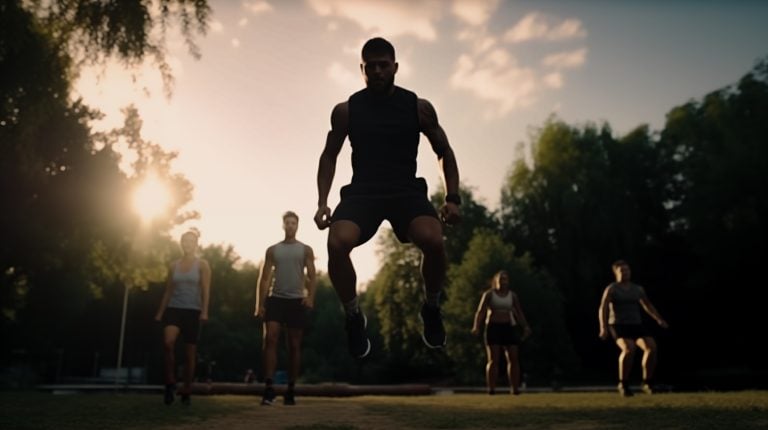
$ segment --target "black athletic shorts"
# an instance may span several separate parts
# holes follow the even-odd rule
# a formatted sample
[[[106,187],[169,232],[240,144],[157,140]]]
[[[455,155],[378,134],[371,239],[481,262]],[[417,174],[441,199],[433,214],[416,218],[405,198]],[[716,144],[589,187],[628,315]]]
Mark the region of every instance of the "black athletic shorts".
[[[486,325],[485,332],[485,341],[487,345],[512,346],[519,345],[520,339],[516,327],[508,323],[490,323]]]
[[[199,341],[200,327],[200,310],[168,307],[165,310],[163,314],[162,321],[164,326],[175,326],[179,328],[185,343],[190,344],[195,344]]]
[[[621,338],[626,338],[634,340],[640,338],[652,336],[643,324],[611,324],[609,328],[610,333],[614,340]]]
[[[302,298],[283,298],[270,296],[266,298],[265,307],[266,313],[264,318],[265,322],[274,321],[284,325],[289,328],[302,329],[307,327],[309,310],[302,303]]]
[[[419,216],[431,216],[437,218],[437,212],[427,197],[427,184],[423,178],[416,178],[412,181],[401,184],[379,184],[361,183],[345,185],[341,190],[341,201],[334,211],[332,216],[331,221],[347,220],[355,223],[360,229],[360,237],[357,245],[365,243],[374,236],[383,220],[388,220],[391,225],[396,236],[401,243],[408,243],[408,229],[411,221]]]

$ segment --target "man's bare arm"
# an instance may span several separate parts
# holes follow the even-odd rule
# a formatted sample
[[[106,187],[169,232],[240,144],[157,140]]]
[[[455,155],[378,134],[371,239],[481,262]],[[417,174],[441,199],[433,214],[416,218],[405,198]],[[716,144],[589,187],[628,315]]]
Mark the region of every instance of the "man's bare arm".
[[[427,137],[434,151],[438,158],[438,162],[440,166],[446,191],[446,202],[440,209],[440,217],[445,224],[450,225],[460,222],[460,216],[459,201],[449,198],[449,196],[453,197],[458,196],[459,188],[459,175],[456,158],[445,133],[438,121],[436,112],[434,108],[427,100],[418,99],[418,112],[420,129]]]
[[[317,280],[316,279],[316,270],[314,261],[315,259],[313,249],[309,246],[305,246],[305,260],[304,264],[306,268],[306,275],[307,277],[306,282],[307,296],[304,301],[305,305],[311,308],[314,306],[314,301],[315,297]]]
[[[273,259],[273,247],[269,247],[266,252],[264,263],[261,268],[259,280],[257,283],[256,294],[256,302],[254,315],[262,318],[265,307],[265,303],[269,288],[269,286],[272,276],[274,264]]]
[[[327,200],[335,173],[337,157],[348,134],[348,105],[346,101],[338,104],[333,110],[331,116],[331,129],[328,133],[324,149],[320,157],[317,176],[318,200],[318,209],[314,219],[319,229],[323,229],[330,225],[330,210],[327,205]]]

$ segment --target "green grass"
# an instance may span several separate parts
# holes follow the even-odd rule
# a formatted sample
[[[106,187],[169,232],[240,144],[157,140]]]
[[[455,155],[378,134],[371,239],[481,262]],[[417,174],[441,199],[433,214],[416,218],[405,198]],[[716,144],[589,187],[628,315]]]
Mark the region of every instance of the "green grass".
[[[567,393],[537,394],[516,396],[504,395],[491,396],[463,395],[444,397],[437,396],[408,399],[388,398],[367,398],[367,409],[373,414],[381,414],[408,427],[434,429],[514,428],[584,428],[653,430],[658,429],[768,429],[768,392],[746,392],[716,393],[682,393],[660,394],[652,396],[638,395],[632,398],[622,398],[613,393]]]
[[[742,392],[673,393],[624,399],[613,393],[550,393],[515,396],[471,394],[409,397],[389,396],[371,396],[348,398],[316,398],[300,397],[298,406],[260,407],[254,396],[195,396],[191,407],[184,407],[177,402],[169,407],[164,406],[159,395],[133,394],[99,394],[57,395],[32,392],[0,392],[0,429],[28,430],[33,429],[144,429],[165,427],[182,430],[188,427],[233,430],[268,427],[292,430],[363,430],[378,424],[377,428],[430,429],[565,429],[569,430],[586,429],[723,429],[728,430],[768,428],[768,391],[746,391]]]
[[[213,422],[216,418],[235,413],[249,403],[254,403],[253,398],[218,398],[213,396],[192,398],[193,404],[189,407],[182,406],[178,400],[170,406],[163,405],[161,395],[135,394],[106,394],[102,393],[66,395],[56,395],[40,392],[14,392],[0,392],[0,429],[19,430],[46,429],[72,430],[121,429],[136,427],[151,428],[173,424]]]

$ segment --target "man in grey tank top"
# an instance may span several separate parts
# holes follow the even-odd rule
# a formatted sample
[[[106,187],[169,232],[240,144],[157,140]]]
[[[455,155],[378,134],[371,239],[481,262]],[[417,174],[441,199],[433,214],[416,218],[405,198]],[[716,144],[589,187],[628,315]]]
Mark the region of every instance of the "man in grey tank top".
[[[283,326],[287,337],[289,362],[288,369],[289,379],[284,398],[284,405],[295,405],[295,383],[300,371],[300,359],[303,331],[307,324],[308,312],[314,305],[316,276],[313,249],[295,239],[298,226],[298,214],[288,211],[283,216],[284,240],[268,248],[256,291],[255,315],[263,320],[263,354],[265,386],[261,405],[271,405],[277,395],[272,384],[277,362],[277,346]]]
[[[633,362],[635,351],[637,347],[643,350],[642,368],[643,372],[642,390],[648,394],[653,394],[652,379],[656,364],[657,347],[656,342],[642,322],[641,308],[657,322],[663,329],[669,326],[647,297],[644,289],[640,286],[631,282],[631,271],[629,266],[624,260],[619,260],[612,265],[616,281],[605,288],[599,308],[600,338],[606,340],[610,332],[621,352],[618,359],[619,379],[618,389],[621,396],[627,397],[634,395],[629,387],[628,381]]]

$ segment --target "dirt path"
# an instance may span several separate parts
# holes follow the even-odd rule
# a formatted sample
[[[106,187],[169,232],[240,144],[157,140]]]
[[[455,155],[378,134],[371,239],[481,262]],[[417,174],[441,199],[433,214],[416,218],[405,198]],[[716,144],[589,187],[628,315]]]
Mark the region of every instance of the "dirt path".
[[[246,408],[236,413],[209,419],[203,422],[193,423],[181,423],[157,428],[161,430],[247,430],[259,429],[272,430],[406,430],[419,430],[423,428],[415,423],[410,425],[402,420],[394,419],[383,412],[376,412],[376,408],[369,408],[378,401],[356,401],[352,398],[307,397],[296,399],[300,403],[295,406],[284,406],[280,401],[272,406],[261,406],[258,402],[248,403]],[[511,425],[518,430],[583,430],[612,429],[616,427],[585,419],[579,419],[564,423],[547,423],[530,425],[510,424],[498,428],[483,422],[479,427],[467,426],[465,422],[455,427],[468,430],[475,428],[490,429],[508,429]]]
[[[205,422],[190,424],[176,424],[159,429],[165,430],[211,430],[215,429],[232,430],[274,429],[339,430],[367,429],[376,430],[405,428],[402,423],[390,420],[386,415],[377,415],[366,409],[363,405],[340,398],[297,398],[298,405],[292,406],[285,406],[279,401],[273,406],[261,406],[257,401],[239,413],[213,419]]]

